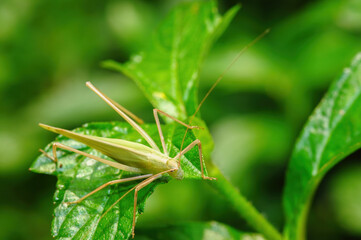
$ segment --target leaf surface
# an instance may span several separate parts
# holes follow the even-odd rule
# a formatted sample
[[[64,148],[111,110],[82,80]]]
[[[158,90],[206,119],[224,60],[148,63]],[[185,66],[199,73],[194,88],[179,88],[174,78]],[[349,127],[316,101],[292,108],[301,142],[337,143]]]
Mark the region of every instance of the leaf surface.
[[[353,61],[350,67],[345,69],[341,77],[331,86],[329,90],[307,122],[300,136],[294,149],[288,169],[284,194],[284,205],[286,217],[286,226],[285,231],[287,239],[304,239],[305,224],[309,207],[314,191],[325,174],[336,164],[353,152],[361,147],[361,53],[359,53]]]
[[[155,34],[148,39],[149,43],[149,47],[138,54],[133,56],[127,63],[121,64],[111,60],[103,63],[105,67],[117,70],[132,78],[142,90],[154,107],[164,111],[173,116],[181,120],[185,120],[194,113],[198,104],[197,97],[199,71],[201,63],[204,57],[211,45],[226,28],[238,10],[239,6],[234,7],[226,13],[223,18],[218,12],[215,1],[206,1],[204,2],[195,2],[183,4],[174,10],[158,29]],[[168,123],[171,119],[164,118]]]
[[[57,188],[54,198],[55,208],[52,229],[53,236],[59,239],[69,238],[74,239],[98,239],[102,238],[109,239],[127,239],[131,233],[134,197],[133,192],[123,199],[102,218],[102,214],[120,197],[141,181],[123,183],[107,187],[80,203],[67,206],[64,202],[75,201],[103,184],[112,180],[130,177],[135,175],[109,166],[75,153],[58,149],[58,165],[44,155],[39,156],[30,168],[35,172],[54,175],[58,176]],[[141,143],[147,145],[146,141],[129,124],[122,122],[92,123],[74,131],[78,133],[111,138],[118,138]],[[182,142],[185,128],[173,124],[162,127],[166,139],[167,147],[170,151],[170,156],[175,156],[179,151]],[[182,157],[181,166],[185,174],[185,178],[201,179],[200,165],[197,148],[194,148]],[[105,156],[81,143],[60,135],[55,141],[84,152],[104,158],[109,159]],[[171,177],[165,177],[147,186],[139,192],[137,213],[143,212],[145,201],[151,194],[157,184],[168,181]],[[156,125],[141,125],[160,146]],[[185,147],[196,138],[190,132],[184,143]],[[51,157],[52,153],[51,143],[44,149]]]

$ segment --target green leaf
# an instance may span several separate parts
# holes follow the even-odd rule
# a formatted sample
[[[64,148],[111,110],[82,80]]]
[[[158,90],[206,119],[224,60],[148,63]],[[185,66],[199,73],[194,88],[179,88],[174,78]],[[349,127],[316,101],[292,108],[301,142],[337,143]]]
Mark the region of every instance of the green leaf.
[[[154,35],[145,40],[149,42],[149,47],[140,53],[133,56],[129,62],[122,64],[112,61],[106,61],[103,65],[108,68],[114,69],[123,73],[133,79],[143,91],[154,107],[164,111],[173,116],[181,120],[185,120],[194,113],[198,104],[197,97],[199,70],[202,60],[213,42],[223,32],[238,10],[240,6],[235,6],[222,17],[218,13],[215,1],[206,1],[204,2],[195,2],[183,4],[174,10],[158,29]],[[165,117],[166,122],[171,120]]]
[[[102,238],[128,239],[131,233],[134,197],[133,192],[123,199],[102,218],[102,214],[118,199],[131,188],[135,186],[140,181],[119,184],[107,187],[80,203],[67,206],[64,202],[75,201],[103,184],[112,180],[124,178],[134,175],[109,166],[72,152],[58,150],[58,165],[44,155],[39,156],[30,168],[35,172],[56,175],[58,179],[56,192],[54,196],[55,209],[52,227],[52,235],[58,239],[98,239]],[[91,123],[75,130],[75,132],[90,135],[112,138],[117,138],[147,144],[143,138],[129,124],[122,122],[113,122],[111,123]],[[185,174],[185,178],[201,179],[199,156],[197,148],[194,148],[182,157],[181,166]],[[179,151],[184,135],[185,129],[174,124],[163,126],[168,150],[171,149],[170,156],[175,156]],[[165,177],[149,185],[139,192],[137,215],[144,211],[145,200],[150,196],[157,184],[167,182],[171,177]],[[74,148],[103,158],[107,157],[81,143],[60,135],[55,141]],[[156,125],[141,125],[160,146],[160,142]],[[186,146],[196,138],[190,132],[183,145]],[[50,143],[45,149],[48,154],[53,155]]]
[[[287,173],[284,195],[284,203],[286,218],[286,226],[285,231],[287,239],[304,239],[305,223],[312,196],[317,186],[328,170],[351,153],[360,148],[361,144],[361,55],[360,52],[353,61],[350,68],[346,68],[339,80],[333,84],[324,98],[309,119],[302,132],[294,149]]]
[[[224,240],[265,240],[260,234],[256,234],[246,233],[240,232],[227,225],[212,221],[207,223],[187,223],[167,226],[165,227],[153,228],[147,231],[140,232],[139,236],[136,236],[135,240],[170,240],[168,239],[177,240],[197,240],[201,239]]]

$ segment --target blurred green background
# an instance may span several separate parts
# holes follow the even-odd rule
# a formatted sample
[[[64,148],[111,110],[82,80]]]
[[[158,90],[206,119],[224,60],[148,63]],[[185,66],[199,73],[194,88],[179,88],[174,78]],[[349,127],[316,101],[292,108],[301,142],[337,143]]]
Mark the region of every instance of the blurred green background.
[[[85,122],[117,120],[121,119],[84,86],[85,81],[91,81],[106,93],[148,122],[153,122],[151,106],[132,81],[117,73],[102,69],[99,64],[102,60],[111,59],[125,62],[130,55],[142,49],[152,31],[174,6],[183,1],[134,1],[112,0],[101,1],[37,0],[0,0],[0,143],[0,239],[51,239],[50,232],[53,211],[52,200],[56,178],[29,172],[28,167],[38,154],[38,149],[43,147],[56,136],[36,126],[41,122],[68,129],[76,128]],[[271,33],[246,52],[228,73],[203,106],[201,113],[209,126],[215,141],[214,161],[231,181],[281,230],[284,221],[281,201],[285,172],[294,142],[305,121],[331,83],[349,63],[354,55],[361,50],[361,0],[283,1],[242,1],[242,8],[230,26],[205,59],[200,80],[200,94],[203,95],[232,60],[240,49],[267,28],[271,27]],[[356,152],[328,174],[318,189],[311,210],[308,227],[308,239],[361,239],[361,152]],[[140,218],[138,228],[188,221],[218,220],[241,230],[252,230],[209,186],[200,181],[173,181],[159,187],[148,201],[145,214]],[[219,5],[220,11],[224,12],[239,1],[221,1]]]

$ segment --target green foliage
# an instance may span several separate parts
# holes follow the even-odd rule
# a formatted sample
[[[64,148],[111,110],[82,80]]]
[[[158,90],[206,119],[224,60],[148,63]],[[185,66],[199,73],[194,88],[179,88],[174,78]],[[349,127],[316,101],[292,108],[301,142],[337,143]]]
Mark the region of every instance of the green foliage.
[[[205,55],[212,44],[228,25],[238,10],[238,6],[234,7],[226,13],[224,17],[220,16],[214,1],[207,1],[205,2],[197,2],[180,5],[167,17],[153,36],[149,38],[149,47],[139,54],[133,56],[131,60],[124,64],[120,64],[113,61],[107,61],[103,64],[105,67],[117,70],[125,74],[134,80],[142,90],[154,107],[164,111],[173,116],[181,120],[185,120],[195,112],[198,104],[197,97],[198,89],[199,71],[201,63]],[[165,118],[165,122],[170,120]]]
[[[103,62],[104,66],[121,72],[133,79],[154,107],[162,110],[182,120],[186,120],[194,113],[198,104],[197,100],[199,72],[202,61],[212,44],[226,28],[239,8],[235,6],[222,17],[218,12],[214,1],[184,3],[173,11],[159,27],[155,34],[147,39],[148,45],[138,54],[133,56],[129,62],[122,64],[112,61]],[[277,49],[268,62],[260,61],[254,53],[243,62],[235,64],[249,70],[245,79],[238,81],[239,74],[234,74],[235,81],[228,84],[231,91],[248,88],[257,91],[266,91],[275,99],[285,101],[287,116],[291,118],[290,125],[296,125],[292,118],[301,116],[308,110],[309,100],[306,90],[321,86],[335,72],[342,62],[338,56],[353,54],[359,40],[337,29],[327,27],[330,21],[329,16],[346,14],[338,9],[346,8],[343,3],[325,1],[305,10],[294,18],[275,29],[276,35],[281,35],[284,42],[276,40],[277,44],[269,45]],[[334,83],[327,94],[308,121],[294,149],[287,174],[284,196],[284,206],[286,218],[285,238],[291,240],[304,240],[306,219],[313,195],[318,185],[324,176],[333,166],[360,147],[361,125],[359,118],[361,110],[361,55],[358,54],[350,67],[346,69],[340,79]],[[108,181],[128,177],[133,175],[67,151],[58,151],[59,162],[57,165],[48,158],[42,155],[31,166],[31,171],[58,176],[57,189],[54,197],[55,207],[52,235],[59,239],[96,239],[103,238],[128,239],[131,231],[133,212],[133,192],[122,200],[102,218],[102,214],[121,196],[137,184],[133,182],[108,187],[81,203],[67,206],[63,202],[73,201]],[[260,234],[245,234],[237,231],[228,226],[213,222],[209,223],[187,223],[144,231],[140,239],[198,239],[202,238],[219,239],[264,239]],[[281,235],[221,173],[217,168],[211,165],[211,176],[218,176],[218,181],[210,184],[228,200],[235,209],[251,226],[268,239],[281,239]],[[119,138],[148,144],[126,123],[110,122],[87,124],[75,130],[80,133],[113,138]],[[176,155],[181,147],[185,130],[164,117],[166,125],[162,127],[171,156]],[[182,158],[181,165],[187,179],[200,179],[200,168],[198,152],[195,147]],[[197,138],[201,140],[206,160],[209,160],[213,144],[212,138],[207,130],[194,130],[186,138],[183,147]],[[163,177],[139,192],[136,218],[144,210],[145,202],[158,184],[168,182],[170,177]],[[106,157],[80,143],[60,136],[56,141],[77,149],[102,157]],[[335,20],[334,26],[358,28],[357,21],[347,17],[348,21]],[[217,56],[215,64],[206,71],[214,79],[217,66],[223,71],[230,61],[221,65]],[[144,128],[155,140],[160,147],[156,125],[145,124]],[[231,127],[227,139],[240,145],[240,141],[233,136],[238,123]],[[308,36],[321,29],[317,39],[307,41],[301,36]],[[206,127],[199,114],[191,124]],[[52,156],[51,143],[44,150]],[[241,175],[238,180],[248,183],[249,179]],[[320,65],[308,60],[319,57]],[[276,123],[272,122],[268,130],[275,130]],[[235,174],[240,175],[236,166],[241,164],[233,164]],[[251,144],[267,144],[255,139]],[[269,153],[249,159],[269,157]],[[359,226],[353,225],[352,229],[356,233]],[[221,154],[222,161],[227,161],[226,155]],[[342,48],[338,47],[342,42],[347,42]],[[252,148],[248,147],[244,152],[251,152]],[[323,62],[326,52],[330,55]],[[259,71],[259,64],[266,70]],[[251,109],[254,102],[248,101]],[[291,66],[289,59],[295,60]],[[295,29],[294,25],[303,25]],[[275,150],[272,144],[268,148]],[[281,139],[288,139],[288,134]],[[296,93],[289,89],[297,89]],[[275,137],[267,137],[274,141]],[[248,139],[244,145],[250,144]],[[284,148],[278,147],[284,153]],[[265,119],[260,117],[265,124]]]
[[[361,108],[361,52],[354,59],[350,67],[345,69],[340,79],[333,84],[324,98],[309,119],[303,130],[295,147],[288,169],[284,197],[284,203],[286,218],[286,233],[287,239],[304,239],[304,234],[306,219],[312,196],[317,186],[325,174],[336,164],[350,154],[361,147],[361,122],[360,118]]]

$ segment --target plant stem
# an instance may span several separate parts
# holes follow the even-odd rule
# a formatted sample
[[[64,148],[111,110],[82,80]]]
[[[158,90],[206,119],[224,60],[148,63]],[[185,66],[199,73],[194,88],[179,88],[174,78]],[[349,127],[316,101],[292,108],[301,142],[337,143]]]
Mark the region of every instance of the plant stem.
[[[216,166],[208,163],[207,162],[209,175],[218,179],[215,181],[209,181],[209,184],[225,197],[226,199],[233,207],[239,214],[242,217],[247,221],[250,226],[251,226],[260,233],[268,240],[282,240],[282,235],[276,230],[272,224],[268,222],[260,212],[238,191],[224,176]]]

